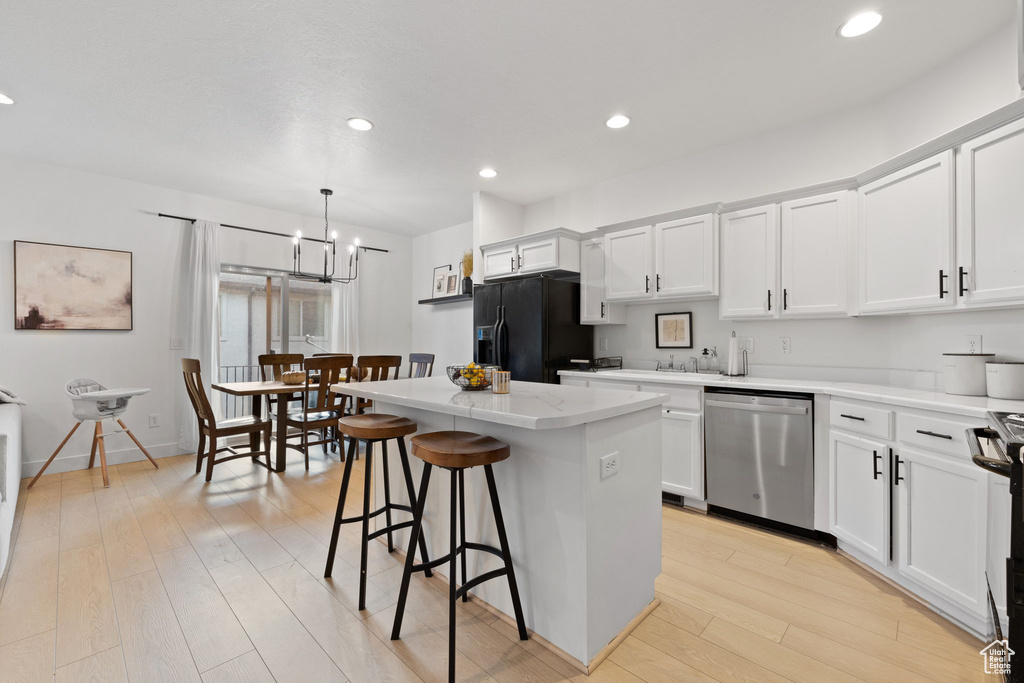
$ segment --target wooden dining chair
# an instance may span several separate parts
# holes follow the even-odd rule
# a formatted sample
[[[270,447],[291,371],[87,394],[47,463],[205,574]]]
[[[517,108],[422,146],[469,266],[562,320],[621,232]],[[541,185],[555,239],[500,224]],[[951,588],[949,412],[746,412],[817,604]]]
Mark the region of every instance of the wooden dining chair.
[[[359,356],[357,361],[359,381],[382,381],[390,379],[397,379],[402,363],[402,355],[371,355],[369,356]],[[372,407],[372,400],[366,399],[357,399],[355,407],[355,414],[363,414],[367,408]],[[390,370],[394,370],[393,377]]]
[[[331,435],[330,444],[331,452],[335,452],[339,440],[339,434],[337,425],[333,425],[330,429]],[[353,358],[352,354],[327,352],[315,353],[310,357],[325,357],[336,356],[345,357],[351,360]],[[346,372],[342,381],[346,382],[354,379],[347,376],[353,372],[352,366]],[[354,405],[346,398],[346,407]]]
[[[258,360],[261,381],[281,381],[281,377],[284,372],[302,369],[303,354],[292,354],[272,353],[259,355]],[[273,395],[266,395],[267,415],[273,415],[276,404],[280,397]],[[295,394],[284,398],[289,402],[301,402],[301,394]]]
[[[435,358],[435,354],[423,353],[411,353],[409,357],[409,378],[432,377],[432,370]]]
[[[182,368],[187,392],[198,422],[200,443],[197,454],[196,475],[201,472],[204,457],[206,461],[206,482],[211,481],[214,465],[244,457],[249,457],[258,463],[257,456],[266,456],[266,468],[272,469],[270,463],[270,440],[272,419],[249,416],[218,421],[213,411],[203,385],[200,361],[196,359],[182,359]],[[239,453],[233,446],[217,447],[219,439],[245,434],[250,436],[249,451]],[[264,450],[257,450],[259,436],[263,439]],[[217,459],[216,454],[228,452],[233,455]]]
[[[348,383],[348,372],[352,366],[352,355],[345,355],[330,355],[306,358],[303,362],[308,390],[303,406],[296,410],[289,411],[286,420],[287,427],[294,427],[300,430],[301,440],[299,448],[303,453],[305,461],[305,469],[309,470],[309,446],[322,445],[326,455],[328,444],[335,439],[338,420],[344,416],[348,395],[331,392],[330,386],[340,383]],[[309,440],[309,432],[321,432],[320,439],[313,441]]]

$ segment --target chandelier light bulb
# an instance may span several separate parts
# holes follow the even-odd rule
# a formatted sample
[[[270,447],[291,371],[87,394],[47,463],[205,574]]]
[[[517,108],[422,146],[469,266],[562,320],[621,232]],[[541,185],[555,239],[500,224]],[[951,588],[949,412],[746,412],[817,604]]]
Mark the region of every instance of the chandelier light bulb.
[[[297,230],[296,233],[296,239],[300,239],[302,238],[302,234],[301,230]]]
[[[358,247],[360,243],[360,241],[358,237],[353,240],[353,244]]]
[[[355,247],[353,245],[349,245],[348,250],[349,254],[351,254],[355,251]]]
[[[292,240],[293,244],[297,246],[298,244],[298,237],[294,237]]]
[[[338,235],[337,231],[332,231],[331,235],[332,239],[332,240],[336,240],[338,236]]]

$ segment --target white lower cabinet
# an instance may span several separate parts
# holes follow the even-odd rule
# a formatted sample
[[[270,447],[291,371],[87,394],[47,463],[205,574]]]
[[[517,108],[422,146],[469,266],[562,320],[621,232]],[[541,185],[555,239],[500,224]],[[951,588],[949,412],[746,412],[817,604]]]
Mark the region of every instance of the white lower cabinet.
[[[884,564],[888,562],[890,535],[889,460],[889,447],[886,443],[855,436],[832,430],[830,434],[830,466],[829,471],[830,493],[830,531],[836,538],[853,546],[873,559]]]
[[[927,453],[901,444],[893,473],[897,526],[896,558],[900,573],[982,617],[987,611],[985,577],[987,521],[986,472],[967,460],[960,461],[944,455]]]
[[[662,413],[662,453],[663,491],[699,500],[704,500],[704,473],[702,449],[701,415],[672,409],[665,409]]]

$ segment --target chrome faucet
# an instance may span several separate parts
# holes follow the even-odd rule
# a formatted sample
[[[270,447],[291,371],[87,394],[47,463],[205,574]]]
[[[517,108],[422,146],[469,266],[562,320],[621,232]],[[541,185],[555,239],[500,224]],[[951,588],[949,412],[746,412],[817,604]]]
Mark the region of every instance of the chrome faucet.
[[[667,369],[670,371],[674,370],[674,355],[670,353],[670,362]]]

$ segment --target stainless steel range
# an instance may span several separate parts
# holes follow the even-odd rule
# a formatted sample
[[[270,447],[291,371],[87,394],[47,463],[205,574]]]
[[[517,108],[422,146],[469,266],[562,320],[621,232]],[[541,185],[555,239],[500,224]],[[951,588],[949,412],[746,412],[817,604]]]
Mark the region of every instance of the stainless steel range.
[[[967,437],[971,447],[972,460],[983,469],[1008,478],[1011,501],[1010,536],[1010,554],[1005,563],[1006,602],[1009,648],[1016,652],[1024,652],[1024,572],[1024,465],[1021,460],[1024,449],[1024,414],[990,412],[986,415],[989,427],[967,429]],[[999,639],[1003,637],[996,603],[991,593],[992,575],[998,568],[989,566],[989,599],[995,631]],[[1024,683],[1024,666],[1013,665],[1007,681]]]

